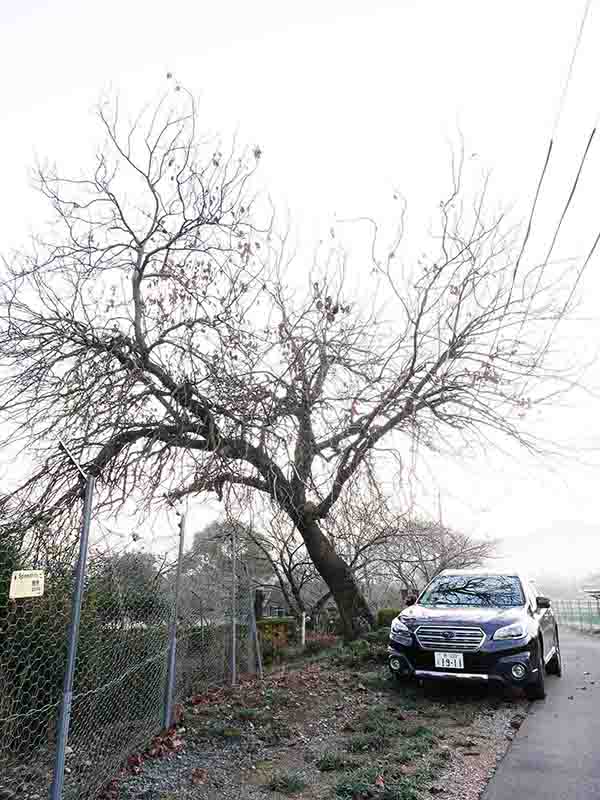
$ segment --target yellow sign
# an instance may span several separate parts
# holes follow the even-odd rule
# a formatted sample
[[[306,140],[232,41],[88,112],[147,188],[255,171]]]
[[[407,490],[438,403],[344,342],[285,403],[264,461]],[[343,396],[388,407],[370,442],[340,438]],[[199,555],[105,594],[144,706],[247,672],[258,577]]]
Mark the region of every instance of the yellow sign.
[[[37,597],[43,596],[44,592],[45,574],[43,570],[20,570],[12,573],[9,595],[9,599],[19,599]]]

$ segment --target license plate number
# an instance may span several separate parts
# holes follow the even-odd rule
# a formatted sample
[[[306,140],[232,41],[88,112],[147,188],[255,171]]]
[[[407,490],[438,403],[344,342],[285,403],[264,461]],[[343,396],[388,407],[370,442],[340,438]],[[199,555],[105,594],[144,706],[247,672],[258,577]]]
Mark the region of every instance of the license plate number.
[[[464,669],[464,659],[462,653],[455,653],[435,652],[435,668]]]

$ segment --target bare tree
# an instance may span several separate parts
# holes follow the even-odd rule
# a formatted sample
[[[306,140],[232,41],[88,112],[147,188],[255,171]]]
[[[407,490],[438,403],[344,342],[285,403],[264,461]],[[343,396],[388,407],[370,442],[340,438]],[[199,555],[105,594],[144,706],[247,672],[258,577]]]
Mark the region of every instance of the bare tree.
[[[98,511],[114,510],[131,500],[139,506],[208,491],[225,498],[233,489],[260,493],[290,520],[317,571],[335,598],[348,638],[373,618],[351,567],[327,532],[328,518],[353,481],[370,480],[412,438],[425,447],[455,451],[499,434],[531,448],[535,441],[521,429],[522,416],[544,393],[557,388],[556,375],[545,368],[540,321],[555,316],[556,281],[518,272],[501,217],[486,218],[484,193],[472,203],[462,198],[458,171],[451,197],[440,206],[441,223],[433,256],[406,273],[398,264],[400,236],[380,259],[378,236],[367,275],[354,292],[346,280],[347,254],[333,248],[324,262],[294,267],[310,279],[295,280],[285,245],[257,224],[249,180],[261,153],[259,147],[245,156],[200,144],[194,103],[179,92],[188,104],[183,112],[168,112],[166,101],[128,127],[122,123],[117,106],[102,106],[98,115],[108,143],[87,176],[67,180],[51,169],[39,169],[39,186],[55,214],[50,229],[37,237],[32,248],[11,258],[2,292],[0,356],[3,366],[0,410],[11,431],[6,440],[36,454],[38,466],[20,487],[1,498],[0,514],[10,530],[31,531],[43,524],[62,530],[73,513],[80,490],[72,465],[54,446],[55,434],[64,435],[87,469],[101,475]]]
[[[333,511],[322,523],[322,531],[336,551],[347,563],[363,592],[368,591],[370,583],[376,580],[380,570],[379,564],[385,557],[385,545],[400,535],[402,516],[390,510],[389,502],[374,486],[353,484],[341,497]],[[261,523],[246,528],[246,534],[269,562],[274,576],[289,608],[298,619],[303,612],[312,617],[318,616],[332,597],[332,591],[322,578],[308,552],[303,539],[286,513],[269,514]]]
[[[420,519],[408,519],[403,522],[399,537],[388,540],[384,548],[386,568],[391,579],[398,582],[417,595],[433,577],[443,570],[450,569],[470,569],[480,567],[495,556],[497,543],[490,539],[479,539],[462,532],[452,530],[438,523]]]

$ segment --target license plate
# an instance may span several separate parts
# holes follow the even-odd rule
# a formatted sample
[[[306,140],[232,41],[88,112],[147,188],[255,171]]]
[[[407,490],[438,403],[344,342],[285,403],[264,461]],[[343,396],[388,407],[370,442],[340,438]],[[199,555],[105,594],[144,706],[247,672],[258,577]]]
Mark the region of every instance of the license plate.
[[[464,669],[464,659],[462,653],[457,653],[435,652],[435,668],[452,669]]]

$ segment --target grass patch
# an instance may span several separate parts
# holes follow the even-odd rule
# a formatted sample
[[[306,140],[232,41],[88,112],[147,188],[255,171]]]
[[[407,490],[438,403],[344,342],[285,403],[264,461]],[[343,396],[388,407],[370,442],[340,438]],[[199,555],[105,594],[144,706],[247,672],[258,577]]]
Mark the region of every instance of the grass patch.
[[[380,770],[376,767],[369,767],[367,768],[360,768],[347,773],[342,776],[335,786],[335,793],[337,797],[352,800],[356,797],[367,796],[374,789],[376,777],[380,774]]]
[[[361,681],[366,687],[376,691],[382,691],[391,690],[394,688],[395,680],[388,670],[384,670],[365,672],[361,677]]]
[[[387,647],[379,643],[362,639],[343,646],[338,653],[334,657],[338,664],[352,668],[360,667],[370,663],[377,664],[382,664],[387,663]]]
[[[404,727],[401,720],[388,712],[386,708],[382,706],[378,706],[368,711],[364,716],[360,724],[361,731],[368,733],[382,732],[389,736],[397,735],[403,732]]]
[[[316,762],[316,767],[323,772],[330,772],[347,769],[350,764],[349,759],[338,753],[331,753],[325,752]]]
[[[372,768],[361,768],[347,773],[335,784],[335,795],[343,800],[354,800],[361,797],[376,797],[380,800],[420,800],[423,796],[419,788],[418,780],[413,778],[402,778],[397,782],[385,784],[383,788],[376,791],[376,779],[382,773],[378,767]]]
[[[204,733],[208,736],[215,737],[219,737],[225,739],[239,739],[242,735],[242,731],[238,728],[229,724],[221,722],[212,722],[204,729]]]
[[[386,787],[381,795],[381,800],[420,800],[423,796],[417,785],[414,781],[409,779],[403,781],[399,784],[391,785]]]
[[[271,708],[286,708],[290,706],[292,701],[291,693],[288,690],[279,688],[267,688],[264,694],[265,700]]]
[[[283,740],[288,739],[291,735],[291,730],[289,726],[284,720],[273,719],[263,727],[259,729],[258,735],[261,740],[270,745],[274,745],[278,744]]]
[[[405,731],[405,735],[416,738],[434,740],[434,733],[432,729],[422,725],[414,728],[410,728]]]
[[[261,713],[261,710],[256,708],[241,708],[236,714],[237,718],[243,721],[252,721],[257,720]]]
[[[352,735],[347,743],[347,750],[352,753],[371,752],[383,752],[389,745],[389,741],[385,736],[380,733],[360,733]]]
[[[434,745],[432,738],[414,737],[403,738],[394,751],[394,757],[401,763],[408,763],[412,761],[416,758],[425,755]]]
[[[273,775],[268,785],[270,790],[291,796],[304,790],[307,786],[307,782],[299,772],[280,772]]]
[[[414,731],[407,731],[405,723],[392,713],[388,712],[385,706],[378,706],[368,711],[363,717],[359,725],[359,731],[349,738],[347,745],[349,752],[357,753],[364,752],[382,752],[390,748],[396,740],[403,734],[412,734]]]
[[[480,710],[473,705],[457,705],[452,706],[449,710],[449,716],[454,721],[457,726],[466,727],[472,725]]]
[[[451,758],[451,752],[448,750],[440,750],[433,755],[431,759],[431,765],[435,771],[440,771],[446,767],[447,763]]]
[[[389,766],[363,767],[348,771],[340,777],[335,786],[335,795],[343,800],[354,800],[361,797],[376,797],[380,800],[421,800],[426,794],[426,787],[437,775],[440,770],[431,763],[423,765],[414,775],[403,776],[400,771]],[[423,743],[427,737],[416,736],[409,741],[413,747],[416,743]],[[383,776],[384,786],[377,787],[376,781],[379,775]],[[392,761],[397,756],[395,752]]]

